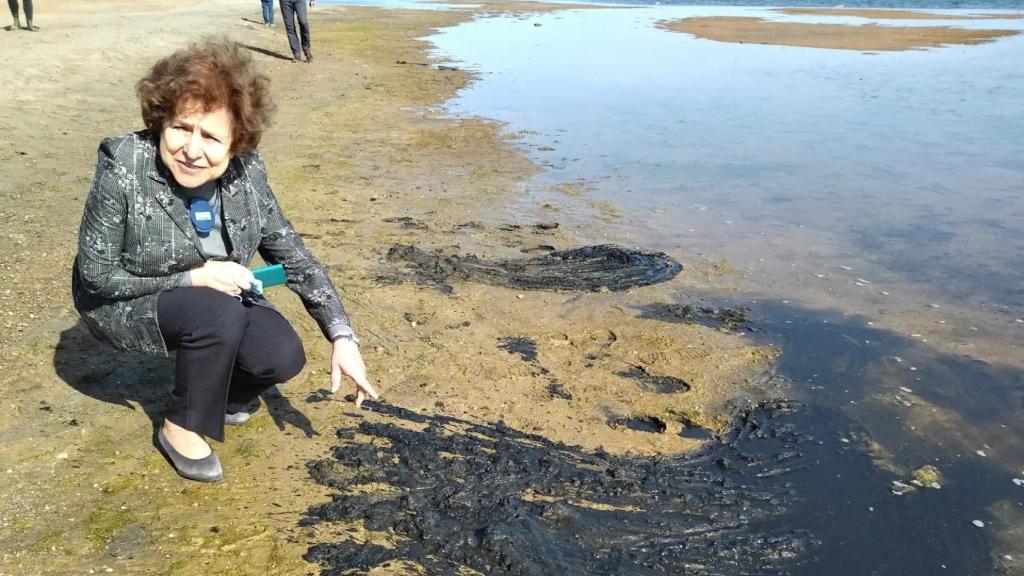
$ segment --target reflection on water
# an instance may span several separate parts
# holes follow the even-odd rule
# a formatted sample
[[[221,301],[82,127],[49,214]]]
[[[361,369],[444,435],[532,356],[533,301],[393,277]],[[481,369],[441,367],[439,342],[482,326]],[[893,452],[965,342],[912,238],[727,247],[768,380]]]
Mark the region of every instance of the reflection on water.
[[[503,120],[537,162],[549,168],[535,183],[521,210],[546,202],[566,206],[575,201],[552,192],[554,183],[579,182],[588,189],[583,202],[615,204],[621,219],[597,212],[577,215],[577,223],[596,218],[602,226],[580,226],[583,242],[612,240],[669,252],[685,263],[725,260],[750,273],[729,278],[766,333],[784,350],[778,369],[820,407],[839,408],[863,426],[880,465],[896,479],[927,463],[939,467],[948,482],[939,492],[893,497],[884,486],[826,488],[809,496],[804,518],[823,539],[820,573],[863,574],[887,565],[880,573],[940,573],[940,550],[973,550],[971,556],[946,563],[964,573],[985,573],[994,568],[984,549],[1004,549],[970,523],[979,518],[999,532],[1022,528],[992,514],[1000,506],[1021,509],[1021,489],[1010,481],[1024,469],[1024,358],[1024,258],[1024,96],[1024,34],[984,45],[872,54],[848,51],[720,43],[656,29],[658,20],[697,15],[753,15],[790,21],[865,22],[861,19],[789,17],[747,8],[659,8],[600,10],[483,19],[443,31],[432,39],[441,55],[480,72],[480,78],[447,106],[451,112]],[[1024,29],[1024,21],[953,21],[958,26]],[[822,463],[841,475],[841,461]],[[572,209],[559,216],[573,224]],[[828,431],[828,421],[808,425]]]
[[[1019,267],[1024,235],[1006,233],[1020,228],[1024,205],[1020,184],[1024,169],[1024,72],[1016,63],[1024,52],[1024,35],[987,45],[867,55],[858,52],[718,43],[652,28],[656,20],[692,14],[764,14],[753,9],[685,9],[593,11],[478,21],[449,30],[433,38],[440,52],[485,73],[449,106],[449,110],[507,121],[511,131],[526,131],[525,143],[541,149],[535,157],[552,168],[545,176],[553,181],[585,179],[628,215],[627,229],[638,244],[720,254],[745,267],[780,255],[767,248],[750,250],[798,227],[806,249],[830,244],[834,255],[847,253],[871,265],[862,274],[884,273],[956,299],[968,297],[1021,307],[1022,277]],[[1020,21],[964,22],[965,26],[1022,28]]]

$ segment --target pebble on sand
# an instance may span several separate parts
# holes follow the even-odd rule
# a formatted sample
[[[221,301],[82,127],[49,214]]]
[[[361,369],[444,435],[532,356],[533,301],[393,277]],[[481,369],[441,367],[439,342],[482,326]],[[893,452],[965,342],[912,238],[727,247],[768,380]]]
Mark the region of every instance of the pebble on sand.
[[[987,457],[987,454],[982,450],[977,450],[976,453],[978,456],[983,457]]]
[[[973,524],[977,527],[982,528],[985,526],[984,522],[980,520],[973,520],[972,523]]]
[[[1015,485],[1020,487],[1024,487],[1024,479],[1016,478],[1012,479],[1012,481]]]

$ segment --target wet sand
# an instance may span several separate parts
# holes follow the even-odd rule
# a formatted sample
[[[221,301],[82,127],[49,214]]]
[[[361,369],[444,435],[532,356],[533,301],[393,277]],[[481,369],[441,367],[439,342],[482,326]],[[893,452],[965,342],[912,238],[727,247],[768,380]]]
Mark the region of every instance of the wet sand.
[[[1019,34],[1014,30],[980,30],[933,26],[897,27],[872,24],[860,25],[778,22],[752,17],[694,17],[662,23],[662,27],[672,31],[692,34],[700,38],[724,42],[819,48],[864,51],[898,51],[931,48],[949,45],[974,45],[993,41],[999,38]],[[851,11],[850,16],[862,15],[862,11]]]
[[[857,17],[874,19],[907,20],[992,20],[1023,19],[1024,15],[1018,13],[998,14],[956,14],[923,12],[907,10],[885,9],[837,8],[790,8],[778,8],[777,12],[792,15],[827,16],[836,16]]]
[[[199,486],[178,478],[151,445],[151,427],[166,406],[171,380],[171,361],[118,355],[94,340],[79,322],[70,302],[69,279],[82,203],[90,183],[100,138],[140,128],[132,85],[154,60],[204,34],[223,33],[245,44],[271,77],[280,111],[262,146],[274,188],[291,220],[334,276],[360,333],[371,377],[389,403],[424,413],[506,425],[556,441],[633,454],[681,453],[701,446],[701,440],[639,431],[609,422],[658,417],[678,430],[683,420],[713,427],[721,424],[728,399],[783,394],[782,383],[765,384],[775,349],[749,344],[741,334],[641,317],[642,306],[679,303],[672,295],[698,284],[715,269],[678,254],[684,273],[669,283],[610,294],[530,291],[456,282],[450,296],[430,285],[381,283],[377,278],[394,272],[385,259],[391,245],[403,244],[496,260],[522,256],[539,245],[575,248],[573,227],[548,227],[513,210],[523,182],[538,170],[501,138],[500,126],[482,120],[445,118],[435,107],[472,79],[469,73],[432,62],[420,37],[483,12],[534,9],[524,4],[487,6],[457,12],[397,11],[319,6],[312,11],[315,65],[292,64],[282,26],[264,28],[255,2],[238,0],[194,6],[163,0],[135,2],[105,0],[85,8],[75,2],[52,2],[37,8],[38,33],[4,32],[1,104],[8,128],[0,142],[0,226],[0,304],[0,397],[6,413],[0,428],[0,574],[132,573],[203,574],[306,574],[317,569],[302,559],[311,543],[332,539],[331,528],[297,526],[307,508],[328,499],[328,490],[311,482],[304,462],[325,456],[336,443],[334,428],[381,418],[324,395],[328,347],[294,295],[277,288],[269,295],[293,322],[307,346],[308,367],[216,448],[226,467],[226,482]],[[566,194],[561,201],[536,207],[546,224],[576,213],[578,199]],[[689,389],[645,386],[639,375],[683,380]],[[537,357],[523,357],[508,342],[532,342]]]

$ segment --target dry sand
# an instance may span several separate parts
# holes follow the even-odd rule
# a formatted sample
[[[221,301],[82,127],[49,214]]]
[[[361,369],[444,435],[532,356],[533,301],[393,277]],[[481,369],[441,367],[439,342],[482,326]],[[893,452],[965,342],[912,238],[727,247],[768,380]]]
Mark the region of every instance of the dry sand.
[[[1019,34],[1017,30],[983,30],[933,26],[885,26],[873,24],[855,25],[788,22],[777,22],[754,17],[694,17],[662,23],[662,27],[672,31],[692,34],[698,37],[723,42],[758,44],[866,51],[897,51],[930,48],[948,45],[974,45],[993,41],[999,38]],[[862,15],[865,11],[851,11],[848,15]]]
[[[516,210],[524,182],[538,170],[502,138],[500,126],[480,120],[447,118],[435,108],[472,78],[464,71],[438,67],[425,53],[424,35],[482,12],[535,9],[527,4],[505,4],[456,12],[398,11],[317,6],[311,13],[316,64],[291,64],[282,27],[263,27],[255,0],[188,3],[163,0],[37,1],[38,32],[0,32],[0,104],[5,126],[0,141],[0,311],[0,543],[0,574],[136,573],[155,574],[307,574],[317,569],[300,558],[310,543],[334,537],[296,524],[308,506],[325,501],[325,490],[310,482],[303,463],[330,453],[334,427],[377,416],[336,401],[311,402],[327,384],[327,345],[294,296],[277,288],[271,294],[307,342],[308,367],[244,427],[229,429],[226,443],[215,446],[227,469],[225,483],[197,485],[179,479],[151,446],[151,421],[160,417],[172,377],[170,360],[120,356],[96,342],[82,327],[70,303],[69,279],[82,203],[92,177],[99,139],[140,128],[132,84],[156,59],[205,34],[226,34],[247,45],[272,79],[280,113],[261,146],[278,196],[293,223],[331,271],[355,320],[372,378],[388,401],[408,408],[509,425],[568,443],[639,453],[682,452],[699,444],[674,434],[648,434],[607,425],[612,416],[686,414],[713,425],[728,397],[773,394],[763,383],[775,351],[749,345],[741,336],[693,326],[639,319],[637,309],[703,282],[701,267],[686,253],[672,254],[690,267],[672,283],[615,294],[558,294],[459,284],[453,297],[416,284],[383,285],[376,281],[388,247],[399,242],[491,257],[513,257],[538,244],[574,247],[572,228],[535,234],[528,225],[586,211],[586,195],[566,194],[552,204]],[[657,394],[618,374],[632,366],[686,380],[694,387],[689,393]],[[500,337],[526,337],[538,343],[536,365],[498,348]],[[545,391],[553,378],[574,395],[572,400],[553,398]],[[385,218],[412,217],[424,226],[411,228]]]

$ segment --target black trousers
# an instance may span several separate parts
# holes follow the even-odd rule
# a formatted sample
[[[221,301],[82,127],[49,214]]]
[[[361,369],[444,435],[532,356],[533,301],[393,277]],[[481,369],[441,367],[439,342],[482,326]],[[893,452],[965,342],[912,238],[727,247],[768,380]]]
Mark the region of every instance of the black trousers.
[[[309,54],[310,50],[310,38],[306,0],[279,0],[279,6],[292,53],[294,58],[301,58],[300,47],[300,39],[296,32],[295,21],[297,17],[299,31],[301,38],[301,47],[302,53]]]
[[[306,361],[301,340],[289,323],[275,310],[243,303],[233,296],[209,288],[187,287],[174,289],[160,294],[158,301],[158,323],[163,337],[169,349],[177,350],[173,406],[166,417],[176,425],[223,442],[225,412],[238,410],[253,401],[263,391],[273,385],[285,382],[299,373]]]
[[[33,9],[32,0],[23,0],[22,3],[24,7],[24,12],[28,22],[31,23],[33,16]],[[8,5],[13,18],[18,19],[19,9],[18,0],[8,0]]]

